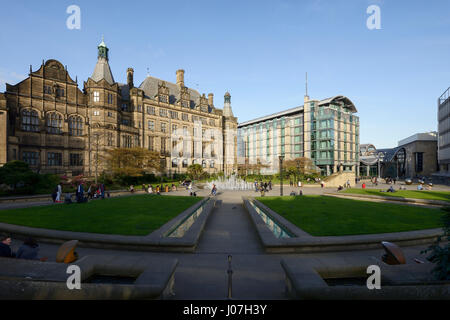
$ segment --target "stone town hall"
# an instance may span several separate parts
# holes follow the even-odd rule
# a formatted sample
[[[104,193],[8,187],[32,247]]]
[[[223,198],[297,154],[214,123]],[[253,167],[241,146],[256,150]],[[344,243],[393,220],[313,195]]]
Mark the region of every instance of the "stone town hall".
[[[29,77],[15,85],[6,84],[6,93],[0,93],[0,166],[11,160],[21,160],[27,162],[31,168],[42,173],[55,173],[73,175],[83,174],[95,175],[96,166],[99,174],[105,167],[105,150],[116,147],[141,147],[159,152],[164,174],[185,172],[192,163],[200,163],[209,174],[224,171],[228,175],[235,170],[236,158],[236,137],[237,119],[233,115],[230,103],[230,93],[225,93],[223,109],[216,109],[212,93],[205,95],[184,85],[184,70],[176,71],[176,83],[161,80],[148,75],[138,88],[134,86],[133,69],[127,68],[127,84],[117,83],[110,70],[107,45],[102,41],[98,47],[98,59],[92,75],[84,84],[83,90],[79,90],[77,81],[71,78],[66,68],[58,60],[47,60],[36,72],[30,67]]]

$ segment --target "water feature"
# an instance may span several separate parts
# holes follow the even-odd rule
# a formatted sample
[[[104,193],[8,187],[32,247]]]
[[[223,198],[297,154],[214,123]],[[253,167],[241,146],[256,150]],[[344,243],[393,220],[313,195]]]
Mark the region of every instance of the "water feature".
[[[276,238],[289,238],[296,237],[276,223],[274,219],[273,219],[251,201],[249,202],[258,214],[263,220],[269,229],[272,231]]]
[[[223,190],[234,190],[238,191],[247,190],[254,190],[254,184],[251,182],[247,182],[242,179],[238,178],[236,175],[232,175],[227,178],[223,177],[219,177],[219,178],[210,182],[206,183],[206,187],[210,190],[212,189],[214,184],[216,187],[218,192],[222,191]]]
[[[172,237],[179,238],[184,236],[189,229],[197,219],[203,211],[203,205],[202,205],[190,215],[180,222],[176,228],[167,235],[167,237]]]

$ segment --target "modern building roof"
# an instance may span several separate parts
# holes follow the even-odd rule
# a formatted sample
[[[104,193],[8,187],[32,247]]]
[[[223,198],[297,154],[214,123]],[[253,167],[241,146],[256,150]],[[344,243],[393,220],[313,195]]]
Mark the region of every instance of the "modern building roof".
[[[238,127],[243,127],[264,121],[266,121],[284,116],[292,115],[299,112],[303,111],[304,105],[300,106],[289,109],[262,117],[247,121],[239,124]],[[325,99],[318,101],[319,106],[327,105],[333,103],[337,103],[341,102],[352,112],[358,112],[352,101],[348,98],[341,95],[336,96]]]
[[[418,133],[406,138],[401,140],[398,142],[398,146],[403,146],[410,143],[417,141],[437,141],[437,132],[433,132],[435,131],[431,132],[423,133]]]

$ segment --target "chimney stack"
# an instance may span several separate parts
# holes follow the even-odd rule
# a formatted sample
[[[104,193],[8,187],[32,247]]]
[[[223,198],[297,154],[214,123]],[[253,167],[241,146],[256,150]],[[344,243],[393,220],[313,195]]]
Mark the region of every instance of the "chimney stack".
[[[213,101],[213,97],[214,97],[213,93],[209,93],[208,96],[208,104],[212,107],[214,105]]]
[[[127,83],[130,89],[134,87],[133,78],[134,71],[133,68],[128,68],[127,71]]]
[[[176,71],[176,84],[180,86],[180,87],[184,87],[184,73],[185,71],[181,69],[180,69]]]

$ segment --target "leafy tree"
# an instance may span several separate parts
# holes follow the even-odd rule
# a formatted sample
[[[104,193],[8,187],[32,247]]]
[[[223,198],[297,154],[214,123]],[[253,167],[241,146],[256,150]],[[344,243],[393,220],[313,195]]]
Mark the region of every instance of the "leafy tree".
[[[141,176],[146,173],[152,173],[156,171],[160,171],[160,157],[159,153],[138,147],[132,148],[115,148],[107,151],[107,160],[108,170],[116,175],[136,177]]]
[[[444,234],[438,238],[436,242],[427,249],[421,252],[426,253],[431,252],[427,259],[431,262],[436,264],[432,271],[437,280],[450,280],[450,206],[443,209],[445,212],[442,218]],[[441,246],[442,238],[444,238],[444,243],[442,247]]]
[[[28,164],[22,161],[11,161],[0,167],[0,184],[5,184],[11,186],[13,193],[18,189],[27,189],[31,193],[34,185],[36,185],[39,181],[39,175],[34,173],[29,167]]]
[[[191,164],[187,169],[187,173],[190,178],[194,180],[198,180],[202,175],[203,173],[203,169],[202,165],[198,164]]]

